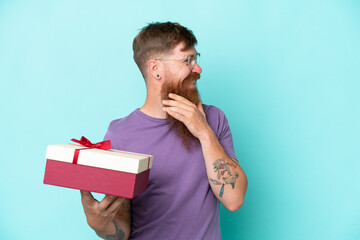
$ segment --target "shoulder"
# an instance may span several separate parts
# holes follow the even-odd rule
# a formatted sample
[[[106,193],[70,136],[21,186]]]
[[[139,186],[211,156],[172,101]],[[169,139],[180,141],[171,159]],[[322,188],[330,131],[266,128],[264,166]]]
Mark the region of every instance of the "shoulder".
[[[224,113],[220,108],[216,107],[217,106],[203,104],[203,108],[206,115],[206,118],[208,123],[218,137],[220,136],[221,132],[223,132],[226,127],[227,129],[228,123],[228,122],[226,117]]]
[[[128,117],[124,117],[122,118],[116,119],[110,122],[108,129],[108,131],[112,131],[119,127],[120,127],[122,122],[126,121],[126,118]]]
[[[114,130],[122,127],[123,126],[127,125],[128,123],[132,123],[134,119],[135,116],[134,115],[135,111],[133,111],[133,112],[126,116],[121,118],[116,119],[111,121],[109,125],[108,130]]]
[[[132,129],[135,121],[131,120],[135,117],[132,117],[133,113],[130,114],[124,117],[116,119],[110,122],[107,131],[105,135],[104,140],[111,140],[112,148],[115,149],[117,145],[121,142],[122,138],[128,134],[129,129]]]
[[[225,117],[225,115],[223,111],[219,108],[213,105],[211,105],[203,104],[203,108],[207,118],[212,118],[217,117],[215,118],[221,117]]]

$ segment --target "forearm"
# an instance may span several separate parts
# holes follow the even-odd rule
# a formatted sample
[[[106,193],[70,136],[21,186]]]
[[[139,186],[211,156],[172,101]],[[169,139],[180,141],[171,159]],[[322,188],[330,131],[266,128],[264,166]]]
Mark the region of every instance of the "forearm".
[[[97,235],[101,238],[108,240],[125,240],[129,238],[131,230],[131,226],[130,219],[126,217],[127,218],[116,217],[107,227],[107,228],[102,231],[95,231]]]
[[[231,159],[225,152],[212,129],[209,127],[205,133],[199,138],[205,162],[206,170],[210,185],[215,195],[226,208],[231,211],[236,211],[242,206],[247,188],[247,177],[236,159]]]

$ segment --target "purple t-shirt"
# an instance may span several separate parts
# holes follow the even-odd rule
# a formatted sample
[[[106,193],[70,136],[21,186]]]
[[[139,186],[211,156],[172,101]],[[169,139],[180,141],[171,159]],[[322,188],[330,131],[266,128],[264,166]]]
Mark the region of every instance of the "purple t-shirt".
[[[159,240],[166,239],[199,239],[216,240],[221,239],[220,224],[220,213],[219,202],[214,195],[210,187],[206,172],[201,146],[194,148],[189,153],[176,134],[170,129],[166,119],[153,118],[136,109],[129,115],[123,118],[112,121],[105,136],[105,140],[111,140],[112,148],[121,150],[153,155],[153,165],[150,171],[149,181],[147,189],[132,199],[132,218],[131,239],[155,239]],[[224,114],[219,108],[204,104],[203,107],[209,124],[215,133],[228,156],[235,158],[232,137],[227,120]]]

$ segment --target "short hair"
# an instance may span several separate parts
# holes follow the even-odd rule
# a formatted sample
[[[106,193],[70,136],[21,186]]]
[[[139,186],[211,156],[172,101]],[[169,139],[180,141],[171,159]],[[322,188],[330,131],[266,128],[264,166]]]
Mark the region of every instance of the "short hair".
[[[167,54],[171,52],[179,43],[184,43],[184,48],[181,50],[185,51],[197,44],[197,40],[192,31],[183,26],[178,23],[166,22],[163,23],[158,22],[152,23],[142,28],[138,35],[134,38],[133,45],[133,57],[142,74],[145,79],[146,75],[147,64],[148,60],[159,55]]]

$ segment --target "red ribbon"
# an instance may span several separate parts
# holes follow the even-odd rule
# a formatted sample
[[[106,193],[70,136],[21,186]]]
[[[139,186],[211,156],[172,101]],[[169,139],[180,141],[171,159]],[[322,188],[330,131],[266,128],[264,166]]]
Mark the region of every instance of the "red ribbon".
[[[88,147],[89,148],[81,149],[76,149],[74,155],[72,164],[77,164],[79,154],[80,150],[95,148],[106,150],[111,149],[111,141],[109,140],[101,142],[95,143],[94,144],[89,141],[86,137],[82,136],[80,140],[75,139],[71,139],[71,141],[78,143],[84,146]]]

